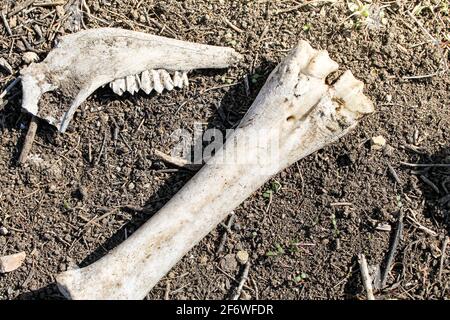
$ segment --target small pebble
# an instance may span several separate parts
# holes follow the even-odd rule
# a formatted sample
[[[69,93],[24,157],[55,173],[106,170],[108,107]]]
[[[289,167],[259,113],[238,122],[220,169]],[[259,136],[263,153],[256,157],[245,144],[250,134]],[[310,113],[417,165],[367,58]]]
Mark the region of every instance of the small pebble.
[[[376,230],[380,231],[384,231],[389,232],[391,231],[391,225],[387,223],[381,223],[376,226]]]
[[[0,258],[0,273],[5,273],[13,271],[19,268],[23,263],[26,257],[26,253],[22,251],[22,252],[5,256],[1,257]]]
[[[28,51],[23,54],[22,59],[26,64],[28,64],[39,61],[39,56],[34,52]]]
[[[65,14],[65,10],[63,6],[59,5],[55,7],[57,16],[58,18],[62,18]]]
[[[392,95],[391,94],[387,94],[385,97],[386,102],[390,103],[392,100]]]
[[[7,228],[2,226],[1,228],[0,226],[0,235],[3,236],[7,235],[9,232]]]
[[[242,250],[237,252],[236,257],[237,261],[242,264],[246,264],[249,258],[249,254],[244,250]]]
[[[393,156],[395,152],[395,149],[391,146],[387,144],[384,149],[383,151],[384,155],[388,156],[389,157]]]
[[[371,140],[371,149],[374,150],[382,150],[386,143],[386,139],[383,136],[379,135],[380,136],[372,137]]]
[[[240,298],[243,300],[249,300],[251,299],[251,295],[246,291],[244,289],[241,293]]]
[[[128,186],[129,191],[130,190],[134,190],[135,189],[135,185],[132,181]]]
[[[220,268],[227,272],[233,272],[236,270],[237,266],[237,262],[234,254],[228,254],[219,262]]]

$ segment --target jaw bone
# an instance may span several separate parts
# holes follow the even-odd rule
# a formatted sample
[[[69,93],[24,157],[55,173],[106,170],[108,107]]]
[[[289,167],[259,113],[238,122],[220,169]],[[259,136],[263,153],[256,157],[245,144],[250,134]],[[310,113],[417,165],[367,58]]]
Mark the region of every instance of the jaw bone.
[[[270,177],[294,162],[331,143],[351,130],[364,115],[373,112],[373,104],[363,93],[363,83],[353,77],[352,72],[346,71],[331,88],[325,84],[325,77],[339,67],[330,59],[327,52],[314,50],[307,42],[300,41],[297,47],[273,71],[235,132],[227,140],[225,144],[173,198],[129,238],[98,261],[84,268],[67,271],[60,274],[56,278],[59,289],[67,298],[78,299],[143,299],[151,288],[194,246],[234,209],[256,190]],[[267,145],[278,145],[278,158],[274,160]],[[253,136],[264,135],[262,146],[251,143]]]
[[[121,29],[109,28],[98,28],[79,32],[62,37],[56,48],[51,51],[42,63],[32,64],[21,71],[23,94],[22,108],[34,115],[44,119],[58,128],[61,132],[65,131],[76,110],[96,89],[109,83],[114,92],[121,95],[126,91],[133,93],[142,90],[149,94],[153,89],[160,94],[164,89],[171,90],[175,87],[180,88],[188,84],[186,72],[193,69],[218,68],[225,68],[237,62],[241,56],[230,48],[199,44]],[[68,99],[68,103],[61,106],[48,106],[38,109],[38,101],[45,92],[57,90]],[[168,72],[175,72],[173,81]]]

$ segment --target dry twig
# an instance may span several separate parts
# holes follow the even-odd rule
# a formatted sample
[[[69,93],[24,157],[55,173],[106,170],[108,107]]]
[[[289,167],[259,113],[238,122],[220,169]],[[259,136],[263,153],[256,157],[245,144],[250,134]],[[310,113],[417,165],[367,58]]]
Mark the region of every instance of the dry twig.
[[[38,125],[38,121],[36,117],[33,115],[30,121],[29,127],[25,138],[21,153],[18,160],[19,163],[24,163],[26,160],[33,144]]]
[[[245,283],[248,277],[248,275],[250,267],[250,261],[247,261],[240,281],[235,294],[232,298],[232,300],[238,300],[240,296]]]
[[[381,283],[381,288],[385,288],[387,280],[395,255],[398,245],[402,237],[403,229],[403,222],[404,214],[405,213],[401,212],[399,217],[398,224],[394,238],[387,257],[385,270],[382,276]]]
[[[154,155],[160,159],[161,160],[172,165],[177,166],[175,167],[186,169],[192,171],[197,171],[201,168],[202,164],[196,164],[190,163],[186,160],[181,158],[175,157],[173,157],[162,152],[158,150],[154,150]]]
[[[365,257],[364,254],[359,254],[358,257],[358,261],[360,268],[362,280],[367,294],[367,299],[370,300],[375,300],[374,294],[373,293],[372,280],[369,274],[367,262]]]
[[[226,229],[222,237],[218,248],[216,252],[216,255],[220,254],[223,250],[225,243],[228,237],[228,233],[232,226],[234,222],[235,216],[234,212],[232,212],[229,219],[225,229]]]
[[[446,256],[446,249],[450,240],[450,238],[448,235],[444,240],[443,245],[441,250],[441,254],[439,271],[438,276],[439,282],[443,281],[442,280],[442,272],[444,263]]]

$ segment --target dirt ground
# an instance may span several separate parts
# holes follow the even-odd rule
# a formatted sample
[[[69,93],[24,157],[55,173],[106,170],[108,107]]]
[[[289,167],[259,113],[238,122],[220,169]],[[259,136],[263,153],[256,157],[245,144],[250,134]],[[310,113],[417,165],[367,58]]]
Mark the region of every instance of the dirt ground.
[[[448,58],[450,39],[448,1],[373,1],[354,8],[343,1],[317,1],[300,7],[301,1],[113,1],[71,1],[75,7],[43,6],[41,0],[8,17],[20,4],[7,0],[0,5],[5,11],[13,35],[0,23],[0,56],[12,65],[13,75],[0,69],[0,92],[19,75],[24,52],[34,50],[42,61],[53,46],[55,37],[77,30],[76,9],[81,2],[83,29],[103,26],[118,27],[208,44],[232,46],[246,58],[238,66],[222,71],[195,71],[190,73],[190,88],[161,94],[116,96],[107,88],[97,90],[78,111],[65,134],[61,134],[48,124],[40,122],[29,160],[21,166],[17,161],[31,117],[20,110],[21,92],[20,84],[11,90],[0,105],[0,225],[9,231],[0,237],[0,256],[25,250],[27,257],[20,269],[0,275],[0,299],[62,299],[54,283],[55,275],[76,265],[87,265],[121,242],[148,219],[174,195],[195,173],[177,169],[155,158],[153,150],[171,153],[170,133],[180,128],[192,131],[194,124],[200,122],[223,130],[235,126],[251,104],[272,69],[301,38],[309,41],[313,47],[327,50],[341,68],[329,81],[348,69],[365,82],[367,94],[375,104],[376,112],[363,120],[356,129],[336,143],[309,156],[276,175],[235,210],[235,220],[221,253],[216,253],[226,228],[220,225],[184,257],[148,294],[148,299],[226,299],[232,296],[242,275],[243,265],[236,262],[236,252],[244,250],[250,254],[251,267],[242,298],[261,299],[366,299],[356,256],[363,252],[371,266],[379,266],[383,272],[400,221],[403,231],[384,289],[375,291],[376,299],[450,299],[449,246],[444,245],[450,229],[450,167],[408,167],[401,163],[450,164],[450,124]],[[382,150],[372,149],[370,139],[380,135],[387,140]],[[271,202],[264,194],[274,188]],[[245,89],[245,76],[249,80],[250,92]],[[33,28],[39,24],[42,36]]]

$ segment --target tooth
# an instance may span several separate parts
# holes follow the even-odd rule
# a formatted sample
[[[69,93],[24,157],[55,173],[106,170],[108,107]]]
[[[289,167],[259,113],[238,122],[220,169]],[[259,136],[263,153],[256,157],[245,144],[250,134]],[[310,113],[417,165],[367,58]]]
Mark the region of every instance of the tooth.
[[[141,89],[147,94],[151,94],[150,93],[153,89],[153,83],[152,78],[148,70],[146,70],[141,74],[140,85]]]
[[[112,82],[110,82],[110,87],[113,91],[115,93],[119,95],[120,97],[125,91],[126,87],[126,83],[124,78],[119,78],[121,79],[117,79]]]
[[[164,88],[168,90],[169,91],[173,90],[174,86],[174,84],[171,78],[169,73],[166,70],[162,69],[160,70],[159,71],[160,77],[164,86]]]
[[[178,71],[175,71],[173,78],[174,87],[182,88],[183,86],[183,81],[181,75],[182,74]]]
[[[161,82],[160,75],[156,70],[150,70],[153,81],[154,90],[160,93],[162,92],[164,88]]]
[[[139,89],[138,85],[136,81],[136,77],[135,75],[131,75],[126,77],[126,89],[129,93],[133,94],[139,90]]]
[[[184,87],[188,87],[189,83],[188,76],[187,78],[187,73],[185,70],[182,74],[182,78],[183,84]]]
[[[135,77],[136,82],[137,86],[137,90],[135,91],[139,91],[141,87],[141,82],[139,74],[136,74]]]

